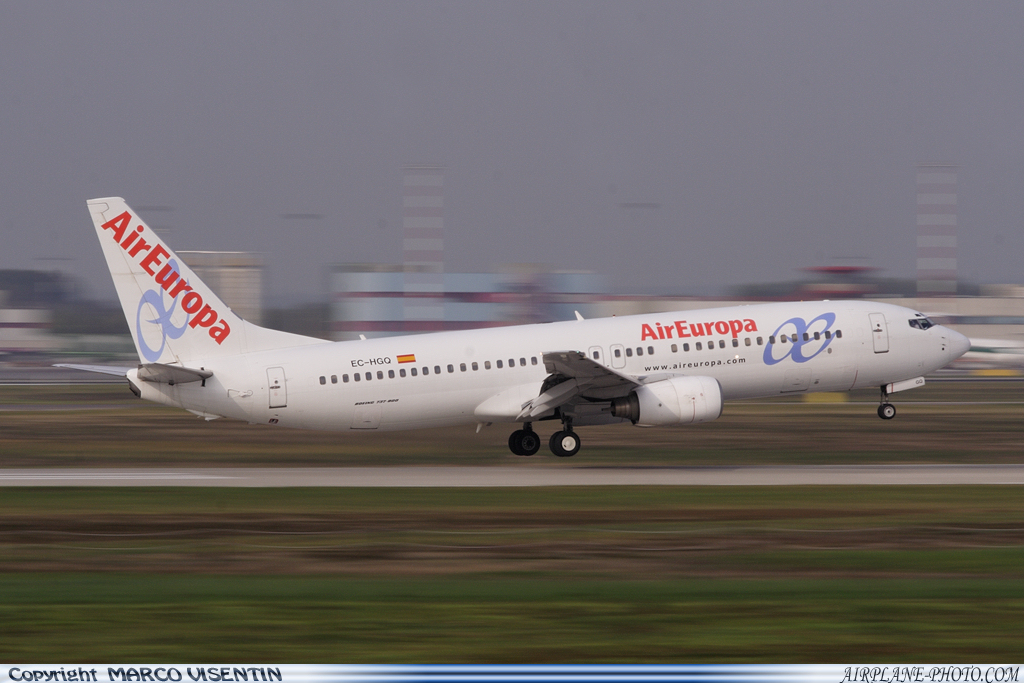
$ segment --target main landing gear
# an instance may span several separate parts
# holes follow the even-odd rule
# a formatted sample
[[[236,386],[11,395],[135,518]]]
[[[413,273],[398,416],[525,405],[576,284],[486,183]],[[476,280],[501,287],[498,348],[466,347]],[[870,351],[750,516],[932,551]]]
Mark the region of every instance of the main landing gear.
[[[888,400],[888,395],[884,385],[881,389],[881,395],[880,404],[877,410],[877,413],[880,418],[886,420],[890,420],[894,418],[896,414],[896,408]]]
[[[563,430],[555,432],[550,438],[549,447],[553,454],[559,457],[571,457],[579,451],[581,443],[579,437],[572,429],[571,420],[563,420]],[[540,445],[540,437],[533,431],[531,423],[525,423],[523,429],[517,430],[510,435],[508,442],[509,448],[513,454],[521,456],[532,456],[538,452]]]
[[[518,430],[512,433],[509,438],[508,444],[510,449],[513,454],[521,456],[531,456],[538,452],[541,443],[538,435],[533,431],[531,423],[525,423],[524,429]]]

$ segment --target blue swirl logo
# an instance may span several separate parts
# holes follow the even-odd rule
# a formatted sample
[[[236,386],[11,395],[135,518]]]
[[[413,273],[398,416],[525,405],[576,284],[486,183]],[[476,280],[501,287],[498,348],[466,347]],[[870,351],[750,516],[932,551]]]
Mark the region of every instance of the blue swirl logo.
[[[162,289],[146,290],[140,299],[137,311],[136,324],[136,335],[140,351],[144,359],[150,362],[157,362],[163,353],[168,338],[178,340],[186,331],[190,316],[186,313],[185,322],[178,326],[174,325],[171,319],[176,310],[181,294],[174,298],[167,307],[164,301],[164,293]],[[147,341],[143,331],[143,323],[147,323],[147,329],[151,329],[151,325],[159,325],[160,341],[158,348],[151,347]],[[180,279],[180,269],[175,259],[169,259],[168,264]],[[149,305],[149,312],[156,316],[152,318],[144,317],[143,310]]]
[[[763,358],[765,365],[774,365],[788,358],[797,363],[805,363],[821,353],[830,345],[834,335],[828,334],[835,322],[835,313],[826,312],[807,322],[798,317],[791,318],[780,325],[773,334],[765,348]],[[784,349],[782,356],[776,356],[776,349]],[[782,342],[783,337],[788,341]],[[770,340],[777,339],[776,343]]]

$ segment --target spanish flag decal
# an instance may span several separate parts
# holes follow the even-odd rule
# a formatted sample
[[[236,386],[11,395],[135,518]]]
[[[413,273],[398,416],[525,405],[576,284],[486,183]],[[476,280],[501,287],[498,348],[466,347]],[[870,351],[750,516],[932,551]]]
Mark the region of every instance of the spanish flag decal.
[[[397,361],[399,364],[404,363],[416,363],[415,354],[406,354],[397,356]]]

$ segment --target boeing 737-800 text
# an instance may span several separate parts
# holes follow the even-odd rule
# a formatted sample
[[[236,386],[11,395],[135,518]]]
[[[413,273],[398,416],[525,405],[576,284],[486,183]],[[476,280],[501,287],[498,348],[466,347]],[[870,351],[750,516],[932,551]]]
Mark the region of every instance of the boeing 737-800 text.
[[[724,400],[799,393],[880,387],[879,417],[890,419],[896,414],[888,395],[924,384],[924,375],[949,363],[969,350],[969,339],[909,309],[868,301],[776,303],[338,342],[330,342],[259,327],[239,318],[181,261],[120,197],[89,200],[89,210],[140,358],[138,368],[73,367],[124,375],[135,395],[209,418],[223,417],[296,428],[334,430],[397,430],[450,425],[504,423],[515,426],[508,445],[516,455],[534,455],[541,445],[531,423],[542,420],[559,420],[562,426],[549,440],[550,451],[559,456],[573,456],[581,445],[575,427],[622,422],[643,426],[674,425],[712,421],[721,415]]]

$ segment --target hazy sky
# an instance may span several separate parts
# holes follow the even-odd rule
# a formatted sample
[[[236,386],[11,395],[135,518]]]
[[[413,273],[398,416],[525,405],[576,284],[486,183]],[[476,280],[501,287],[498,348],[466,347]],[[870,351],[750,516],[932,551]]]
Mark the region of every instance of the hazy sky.
[[[902,279],[916,276],[916,164],[933,161],[957,163],[960,279],[982,282],[1024,282],[1024,3],[1018,2],[385,2],[0,2],[0,158],[3,162],[0,268],[61,268],[85,280],[93,297],[115,298],[84,203],[90,197],[121,195],[142,213],[176,250],[251,250],[266,254],[271,302],[322,299],[326,263],[402,260],[402,166],[427,162],[445,166],[446,269],[479,271],[508,262],[539,262],[563,269],[596,269],[616,291],[715,292],[740,283],[793,279],[802,267],[857,261]],[[321,219],[287,219],[286,214],[320,214]]]

